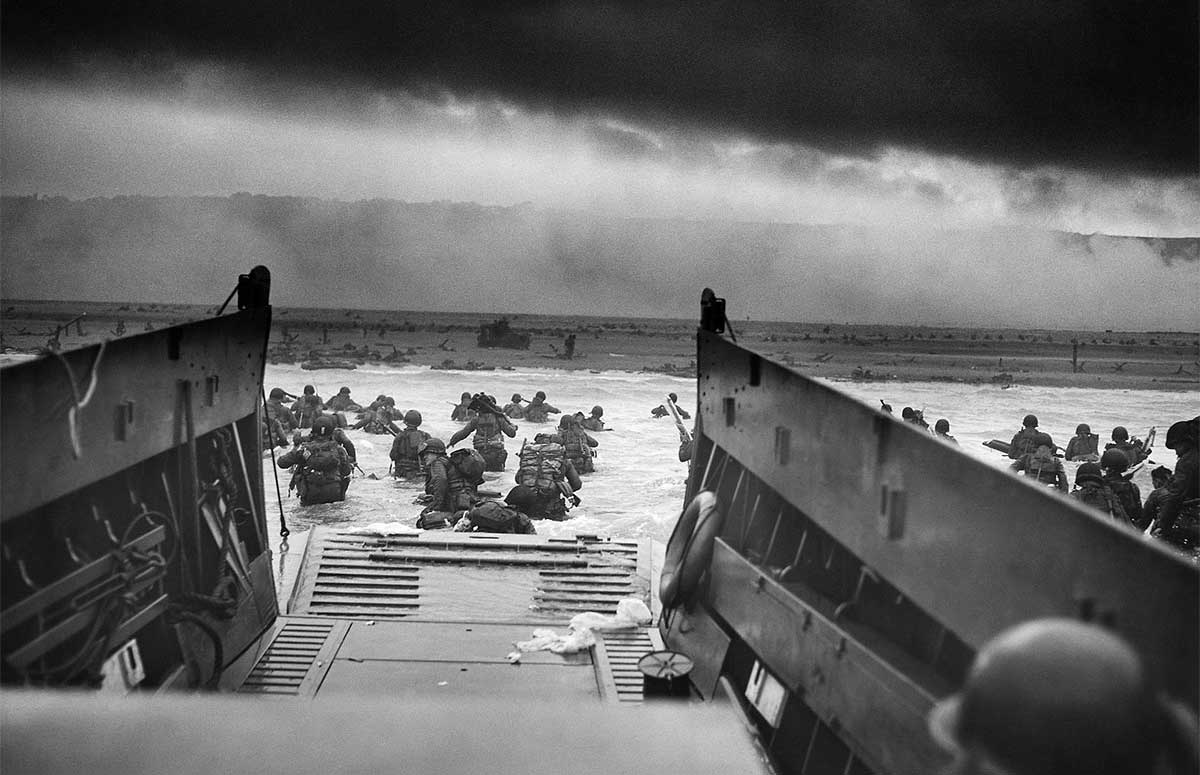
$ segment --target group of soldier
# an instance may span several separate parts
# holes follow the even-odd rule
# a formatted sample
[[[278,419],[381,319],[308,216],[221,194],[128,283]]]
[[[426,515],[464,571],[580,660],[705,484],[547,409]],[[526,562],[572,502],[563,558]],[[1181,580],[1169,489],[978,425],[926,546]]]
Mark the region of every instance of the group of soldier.
[[[1198,534],[1197,440],[1200,417],[1173,423],[1167,433],[1163,445],[1178,455],[1175,471],[1160,465],[1150,472],[1154,490],[1143,501],[1138,487],[1132,480],[1132,472],[1150,457],[1152,439],[1142,440],[1131,438],[1126,428],[1119,426],[1114,428],[1103,452],[1099,451],[1099,438],[1087,424],[1080,424],[1065,450],[1057,446],[1050,435],[1039,429],[1037,416],[1030,414],[1024,418],[1022,428],[1013,436],[1008,453],[1013,460],[1012,469],[1058,489],[1124,523],[1131,524],[1148,535],[1189,548],[1197,545]],[[1072,490],[1062,460],[1057,453],[1061,450],[1066,460],[1079,462]]]
[[[464,425],[445,442],[421,429],[422,413],[412,408],[400,414],[393,398],[382,394],[364,408],[353,401],[348,386],[325,402],[309,384],[299,396],[274,387],[263,405],[263,447],[269,449],[289,446],[288,433],[292,433],[291,448],[277,459],[278,466],[294,471],[290,489],[297,489],[302,505],[343,501],[356,463],[355,448],[344,430],[351,429],[394,436],[390,451],[391,475],[400,480],[424,481],[424,493],[417,499],[425,506],[417,521],[418,527],[512,533],[534,533],[533,522],[541,519],[562,520],[579,499],[575,492],[582,487],[581,476],[594,471],[594,449],[600,444],[588,431],[604,431],[603,408],[596,405],[586,417],[582,412],[566,413],[546,402],[546,394],[539,390],[529,402],[517,393],[503,409],[490,394],[464,392],[449,418]],[[531,443],[522,444],[515,485],[500,503],[497,493],[478,490],[486,471],[504,471],[508,456],[503,437],[514,438],[518,429],[513,420],[544,423],[552,415],[562,415],[554,431],[537,433]],[[471,448],[450,451],[471,435]],[[352,425],[346,415],[357,410],[357,420]]]

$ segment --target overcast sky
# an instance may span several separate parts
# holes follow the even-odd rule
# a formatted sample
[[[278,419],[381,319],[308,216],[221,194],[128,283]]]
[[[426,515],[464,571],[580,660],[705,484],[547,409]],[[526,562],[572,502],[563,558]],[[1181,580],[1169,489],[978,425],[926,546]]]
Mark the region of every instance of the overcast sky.
[[[1088,232],[1168,236],[1195,235],[1200,196],[1197,178],[1197,24],[1195,2],[825,0],[773,3],[430,2],[341,1],[44,3],[5,1],[3,23],[3,192],[69,195],[269,193],[355,199],[447,200],[591,209],[613,214],[726,218],[807,223],[1024,224]]]

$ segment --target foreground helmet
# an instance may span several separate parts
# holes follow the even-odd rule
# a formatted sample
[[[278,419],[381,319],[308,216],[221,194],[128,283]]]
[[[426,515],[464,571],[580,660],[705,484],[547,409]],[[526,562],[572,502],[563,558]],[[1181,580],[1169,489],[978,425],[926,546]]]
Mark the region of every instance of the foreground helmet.
[[[1038,426],[1038,419],[1034,414],[1029,414],[1024,417],[1023,422],[1023,427],[1034,428]]]
[[[537,492],[532,488],[525,485],[517,485],[511,489],[505,498],[505,502],[510,505],[520,508],[531,505],[537,500]]]
[[[1122,426],[1117,426],[1113,428],[1111,436],[1114,441],[1119,442],[1129,440],[1129,434],[1126,428]]]
[[[312,435],[324,437],[332,435],[335,426],[335,422],[333,418],[328,416],[323,415],[313,420],[312,427]]]
[[[1076,435],[1087,435],[1091,433],[1091,430],[1089,425],[1085,423],[1082,423],[1077,426],[1076,431],[1075,430]]]
[[[412,409],[406,412],[403,419],[405,423],[414,426],[419,426],[421,423],[423,418],[419,411]]]
[[[942,433],[948,433],[950,429],[950,425],[947,419],[939,419],[934,426],[936,431]]]
[[[1169,449],[1177,449],[1181,443],[1189,443],[1194,447],[1197,442],[1197,419],[1181,421],[1172,424],[1168,430],[1164,444]]]
[[[937,704],[928,718],[930,732],[937,743],[952,753],[970,751],[1014,775],[1113,775],[1148,771],[1160,746],[1160,708],[1149,688],[1139,656],[1127,644],[1108,631],[1072,619],[1037,619],[1006,630],[984,645],[977,655],[961,692]]]
[[[1125,471],[1129,466],[1129,460],[1127,455],[1121,450],[1114,448],[1110,448],[1103,453],[1099,461],[1102,468],[1120,472]]]
[[[1096,483],[1102,483],[1103,479],[1103,473],[1099,463],[1088,462],[1079,466],[1076,472],[1075,480],[1075,484],[1079,485],[1086,481],[1092,481]]]
[[[446,451],[445,443],[441,440],[436,438],[430,438],[423,442],[418,449],[418,454],[424,454],[428,453],[439,454],[444,454]]]

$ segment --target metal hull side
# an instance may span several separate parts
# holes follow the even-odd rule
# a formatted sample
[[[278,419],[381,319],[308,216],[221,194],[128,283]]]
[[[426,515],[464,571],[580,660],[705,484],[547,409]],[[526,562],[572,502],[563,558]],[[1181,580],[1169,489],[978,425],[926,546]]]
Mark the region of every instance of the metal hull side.
[[[1140,650],[1161,685],[1178,686],[1180,697],[1197,706],[1200,635],[1193,614],[1200,609],[1200,571],[1188,561],[1068,498],[982,463],[908,425],[707,332],[700,332],[699,370],[700,415],[704,436],[817,524],[876,575],[884,579],[975,649],[1001,629],[1030,618],[1052,615],[1095,618],[1118,630]],[[729,518],[724,535],[739,547],[743,536],[729,532],[740,521]],[[714,472],[696,486],[714,488]],[[790,440],[781,463],[780,438]],[[698,460],[694,476],[705,475]]]
[[[184,443],[191,422],[193,436],[200,436],[257,412],[271,316],[269,307],[252,309],[110,341],[6,367],[0,373],[0,458],[3,462],[3,487],[0,491],[0,521],[6,521]]]
[[[925,717],[935,701],[960,685],[978,646],[1009,625],[1039,616],[1065,616],[1094,620],[1117,630],[1140,650],[1155,683],[1196,709],[1199,665],[1195,616],[1200,600],[1200,571],[1185,559],[1055,493],[970,458],[954,447],[709,332],[699,331],[697,437],[687,491],[689,499],[702,489],[715,492],[723,520],[711,554],[689,554],[688,561],[706,563],[707,572],[686,603],[665,608],[659,626],[667,645],[694,658],[693,684],[707,698],[725,684],[735,686],[778,770],[787,773],[925,773],[946,763],[925,732]]]
[[[252,649],[278,615],[266,529],[260,459],[260,395],[272,311],[265,305],[222,317],[200,320],[7,367],[1,373],[0,413],[3,488],[0,503],[0,657],[0,680],[11,686],[88,686],[118,692],[210,687],[241,680],[252,664]]]

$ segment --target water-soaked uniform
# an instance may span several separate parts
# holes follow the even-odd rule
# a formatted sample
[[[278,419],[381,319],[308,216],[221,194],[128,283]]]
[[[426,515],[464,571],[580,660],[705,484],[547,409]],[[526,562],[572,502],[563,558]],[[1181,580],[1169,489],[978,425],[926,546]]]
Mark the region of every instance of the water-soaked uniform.
[[[1143,508],[1139,489],[1137,485],[1118,474],[1105,474],[1103,480],[1115,497],[1119,500],[1128,520],[1135,524],[1141,523],[1143,516]]]
[[[293,482],[297,489],[302,505],[340,501],[344,499],[353,465],[348,453],[334,438],[307,441],[279,457],[277,465],[283,468],[297,467]]]
[[[1049,434],[1040,431],[1033,427],[1025,427],[1014,435],[1010,444],[1009,458],[1018,459],[1024,455],[1034,453],[1039,446],[1048,446],[1053,450],[1055,446]]]
[[[535,398],[525,407],[524,414],[524,419],[531,422],[545,422],[548,418],[548,414],[559,414],[560,410],[546,403],[541,399]]]
[[[394,464],[393,475],[397,478],[413,479],[421,477],[422,472],[418,452],[422,442],[430,438],[430,434],[412,425],[406,423],[405,427],[395,436],[389,455]]]
[[[1066,460],[1071,461],[1083,458],[1089,458],[1094,459],[1098,458],[1098,435],[1094,434],[1081,435],[1073,436],[1068,443],[1065,452],[1065,456]]]
[[[1011,467],[1013,471],[1024,472],[1028,476],[1034,477],[1040,482],[1054,485],[1064,492],[1069,492],[1069,483],[1062,463],[1050,453],[1049,448],[1042,446],[1038,452],[1028,453],[1020,457]]]
[[[1100,481],[1090,479],[1079,483],[1078,487],[1070,494],[1075,498],[1109,515],[1114,519],[1121,522],[1128,522],[1129,519],[1120,501],[1107,485]]]
[[[468,421],[467,425],[451,436],[448,445],[452,446],[466,437],[471,431],[475,432],[472,442],[473,447],[481,454],[485,462],[485,471],[503,471],[507,456],[502,434],[515,438],[516,427],[504,416],[485,411]]]

